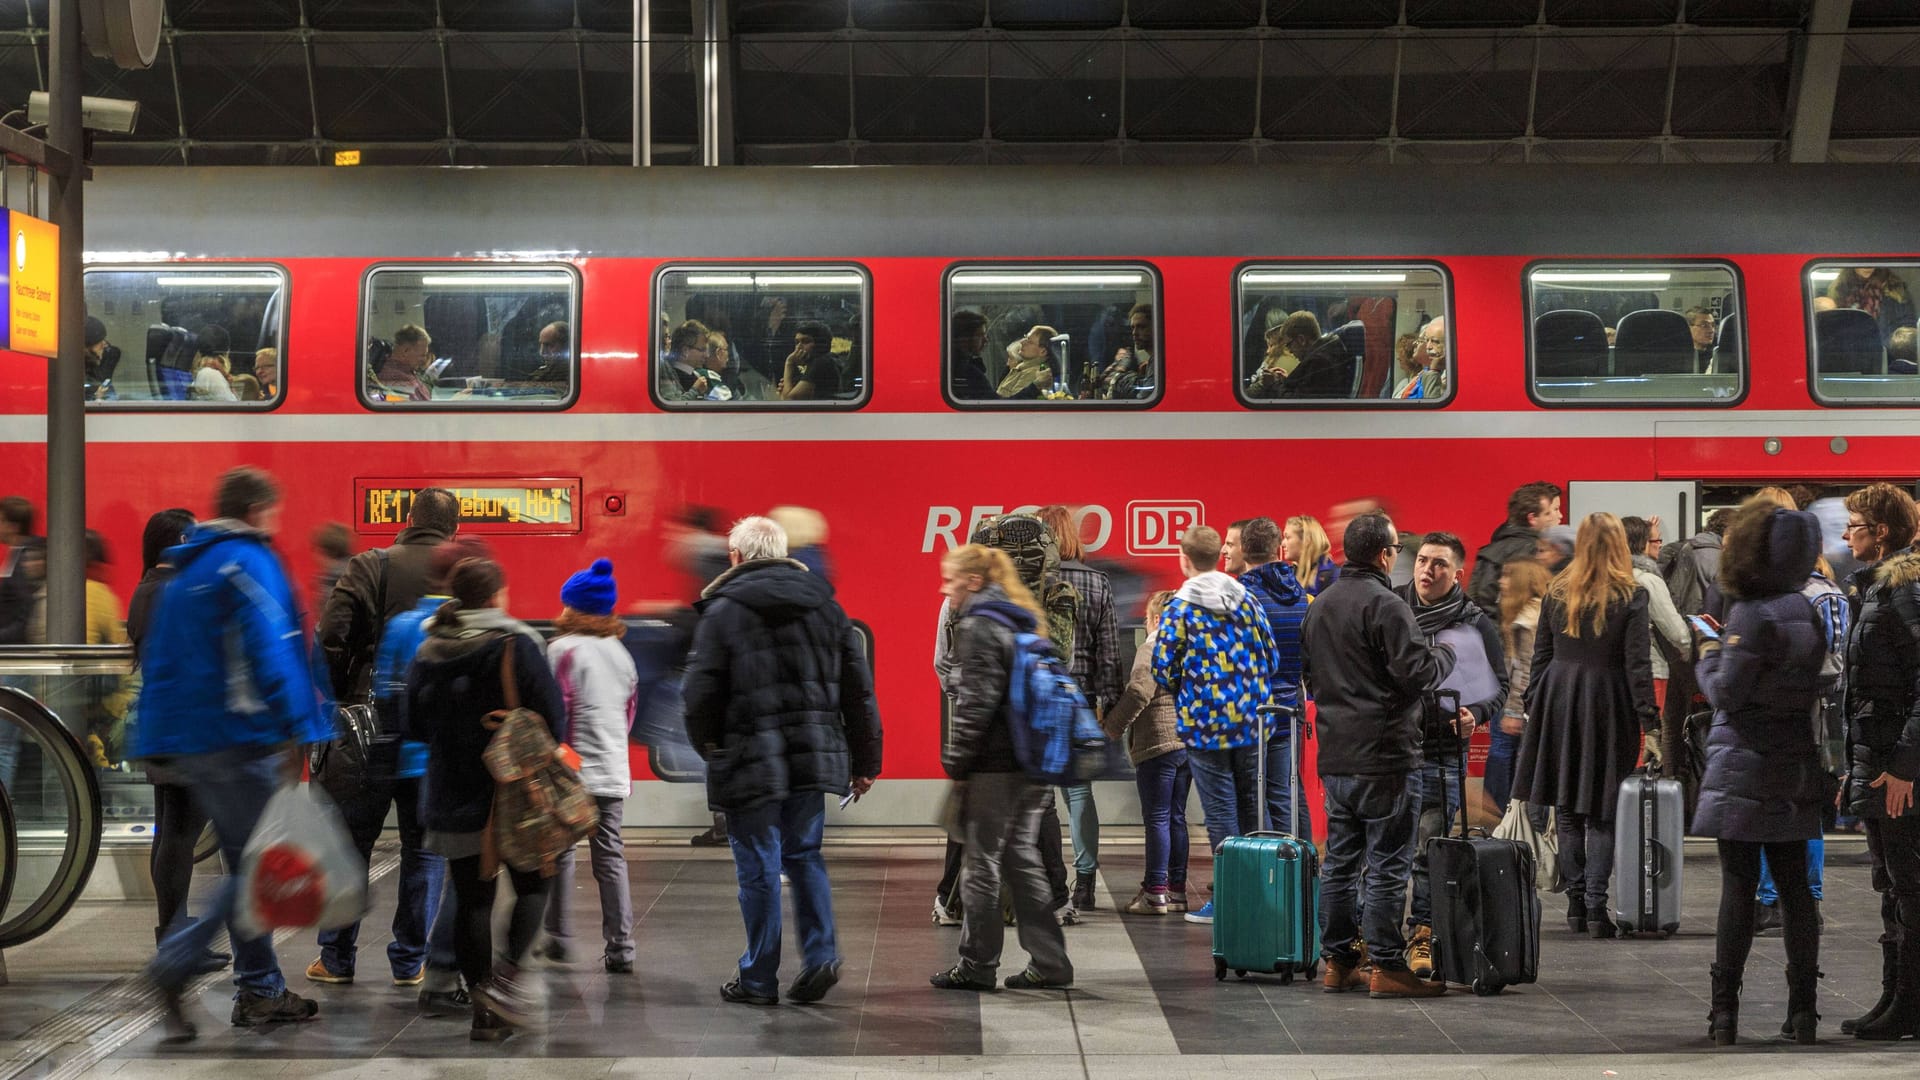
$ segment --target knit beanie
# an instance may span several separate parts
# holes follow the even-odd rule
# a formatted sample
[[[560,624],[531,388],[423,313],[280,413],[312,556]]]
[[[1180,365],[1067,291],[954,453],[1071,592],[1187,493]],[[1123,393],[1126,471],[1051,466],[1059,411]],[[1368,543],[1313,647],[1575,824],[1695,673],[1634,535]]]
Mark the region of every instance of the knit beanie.
[[[590,569],[572,574],[561,589],[560,599],[565,606],[586,615],[611,615],[617,600],[616,584],[613,575],[613,566],[610,560],[602,558],[594,561]]]

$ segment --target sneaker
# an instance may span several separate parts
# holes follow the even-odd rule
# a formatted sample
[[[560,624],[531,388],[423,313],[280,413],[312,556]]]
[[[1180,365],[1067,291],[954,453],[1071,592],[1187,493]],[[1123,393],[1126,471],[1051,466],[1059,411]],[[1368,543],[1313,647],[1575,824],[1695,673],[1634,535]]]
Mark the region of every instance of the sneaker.
[[[283,990],[277,996],[243,992],[235,1000],[230,1018],[233,1027],[250,1027],[279,1022],[302,1022],[314,1019],[319,1011],[317,1002]]]
[[[1006,988],[1017,990],[1062,989],[1071,987],[1072,983],[1071,975],[1062,980],[1050,979],[1042,975],[1031,966],[1021,972],[1006,979],[1004,983]]]
[[[691,846],[704,848],[728,846],[729,842],[726,832],[711,829],[695,835],[689,841]]]
[[[347,985],[354,983],[354,973],[337,973],[326,966],[323,958],[316,958],[305,971],[305,977],[309,982],[331,985]]]
[[[956,899],[950,906],[937,896],[932,911],[932,924],[938,926],[959,926],[962,922],[960,906]]]
[[[1080,911],[1092,911],[1097,907],[1096,896],[1096,875],[1078,875],[1072,893],[1071,906]]]
[[[788,1001],[800,1003],[813,1003],[822,1000],[833,986],[837,984],[841,962],[837,961],[802,971],[789,988],[787,994]]]
[[[1079,925],[1082,921],[1077,908],[1070,904],[1059,909],[1056,913],[1056,918],[1059,925],[1064,927]],[[1009,925],[1013,925],[1010,920]]]
[[[395,973],[393,977],[393,985],[405,988],[417,987],[423,984],[426,978],[426,967],[424,963],[410,973]]]
[[[1169,913],[1168,893],[1159,892],[1142,889],[1136,895],[1122,910],[1125,915],[1163,916]]]
[[[1170,888],[1167,894],[1168,908],[1169,913],[1185,913],[1188,909],[1187,893],[1184,888]]]
[[[574,960],[568,946],[556,939],[550,938],[535,952],[538,957],[554,964],[564,966],[570,965]]]
[[[1406,958],[1409,969],[1417,977],[1423,979],[1432,979],[1434,974],[1432,931],[1430,926],[1421,925],[1415,927],[1407,942]]]
[[[605,971],[610,974],[632,974],[634,970],[634,963],[632,959],[624,957],[606,957],[603,962]]]
[[[1779,904],[1767,904],[1755,901],[1754,936],[1777,936],[1783,929],[1783,919]]]
[[[433,990],[421,990],[417,997],[418,1012],[422,1017],[433,1018],[467,1014],[473,1012],[471,996],[463,987],[449,991]]]
[[[1183,916],[1186,922],[1198,924],[1211,925],[1214,920],[1214,901],[1210,899],[1200,909],[1187,911]]]
[[[539,985],[530,974],[509,964],[498,964],[489,981],[474,990],[473,996],[476,1006],[496,1014],[508,1026],[518,1028],[533,1028],[541,1025],[544,1015],[544,1002]]]
[[[162,987],[161,991],[163,1003],[163,1028],[162,1045],[178,1045],[194,1041],[198,1034],[197,1027],[187,1018],[181,993],[177,990]]]
[[[961,967],[957,965],[951,968],[931,976],[928,982],[936,988],[947,990],[960,990],[987,993],[996,991],[998,986],[990,980],[984,981],[976,980],[966,975]]]
[[[746,989],[737,974],[733,979],[722,985],[719,992],[724,1000],[731,1003],[764,1006],[774,1006],[779,1004],[777,996],[757,994]]]
[[[1369,979],[1369,996],[1376,999],[1393,998],[1424,998],[1445,995],[1446,984],[1416,977],[1410,970],[1404,969],[1389,970],[1376,967]]]
[[[478,1042],[497,1042],[506,1040],[513,1032],[512,1028],[502,1017],[481,1005],[474,1005],[471,1009],[472,1018],[469,1039]]]

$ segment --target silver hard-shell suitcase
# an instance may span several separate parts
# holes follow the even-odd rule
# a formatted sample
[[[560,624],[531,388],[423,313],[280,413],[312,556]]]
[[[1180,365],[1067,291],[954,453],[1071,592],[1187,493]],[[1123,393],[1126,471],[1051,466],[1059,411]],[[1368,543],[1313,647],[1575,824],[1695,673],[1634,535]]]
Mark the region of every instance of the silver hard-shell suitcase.
[[[1615,822],[1615,882],[1612,894],[1616,923],[1622,933],[1671,935],[1680,923],[1683,840],[1686,813],[1684,791],[1680,781],[1633,774],[1623,781],[1618,794]]]

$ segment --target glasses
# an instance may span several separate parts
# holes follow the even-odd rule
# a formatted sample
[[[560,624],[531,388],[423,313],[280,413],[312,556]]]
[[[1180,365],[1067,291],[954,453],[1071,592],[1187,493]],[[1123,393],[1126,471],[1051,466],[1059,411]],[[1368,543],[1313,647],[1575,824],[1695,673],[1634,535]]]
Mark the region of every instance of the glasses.
[[[1396,544],[1387,545],[1384,549],[1397,555],[1404,550],[1405,544],[1396,543]]]
[[[1850,534],[1856,531],[1863,530],[1869,530],[1874,527],[1872,524],[1861,522],[1850,522],[1843,531],[1843,534]]]

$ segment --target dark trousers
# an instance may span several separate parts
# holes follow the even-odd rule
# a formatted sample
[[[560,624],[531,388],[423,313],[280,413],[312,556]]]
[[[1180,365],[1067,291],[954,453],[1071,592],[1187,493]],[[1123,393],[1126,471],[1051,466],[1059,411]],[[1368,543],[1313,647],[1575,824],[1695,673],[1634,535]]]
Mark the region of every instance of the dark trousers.
[[[1394,776],[1323,776],[1327,822],[1326,859],[1322,869],[1321,920],[1324,954],[1332,961],[1351,966],[1357,959],[1353,945],[1364,935],[1370,959],[1384,970],[1404,970],[1405,941],[1399,925],[1410,874],[1411,851],[1419,815],[1417,773]],[[1364,889],[1364,916],[1357,909]]]
[[[1412,858],[1412,898],[1407,927],[1432,926],[1430,881],[1427,860],[1427,841],[1452,834],[1459,821],[1463,796],[1461,766],[1456,759],[1448,762],[1425,761],[1419,771],[1418,793],[1420,798],[1418,823]]]
[[[155,831],[150,857],[150,871],[156,894],[158,926],[163,932],[184,908],[190,892],[197,841],[209,818],[195,803],[189,788],[177,784],[155,783]]]
[[[481,856],[447,860],[448,876],[457,901],[455,953],[461,972],[470,988],[482,986],[491,975],[493,954],[492,919],[497,878],[482,877]],[[516,895],[509,919],[505,958],[511,965],[520,966],[538,933],[546,906],[549,882],[536,871],[519,871],[503,867]]]
[[[1819,938],[1814,900],[1806,875],[1807,845],[1805,841],[1766,843],[1718,840],[1722,882],[1716,942],[1716,965],[1738,984],[1749,955],[1754,934],[1755,905],[1753,899],[1760,875],[1762,854],[1775,869],[1783,911],[1784,943],[1789,966],[1808,973],[1817,969]]]
[[[1068,882],[1059,819],[1053,793],[1049,788],[1045,808],[1042,814],[1038,845],[1049,885],[1054,911],[1065,907],[1071,898]],[[951,910],[961,897],[961,874],[965,861],[965,846],[949,838],[946,845],[943,874],[937,889],[937,898]]]
[[[329,772],[322,784],[337,803],[361,859],[368,860],[383,828],[390,806],[396,810],[401,844],[400,888],[387,953],[394,977],[411,976],[420,970],[427,960],[429,929],[444,890],[446,859],[423,848],[424,828],[419,815],[421,780],[417,778],[396,779],[392,774],[398,763],[398,742],[375,745],[366,770]],[[346,976],[355,973],[359,923],[318,933],[322,961],[329,971]]]
[[[1585,907],[1591,917],[1606,913],[1609,882],[1614,862],[1614,823],[1593,815],[1578,813],[1567,807],[1558,807],[1554,813],[1565,892],[1570,898],[1584,896]]]
[[[964,860],[964,846],[949,837],[946,844],[942,877],[937,887],[937,897],[941,903],[950,909],[958,903],[959,897],[958,891],[960,875]]]
[[[1871,883],[1876,892],[1880,893],[1883,932],[1880,941],[1900,946],[1905,964],[1916,966],[1909,950],[1920,951],[1920,817],[1910,815],[1899,819],[1866,819],[1866,832],[1871,860]],[[1776,866],[1776,880],[1785,881],[1791,872]]]
[[[1030,957],[1029,966],[1051,981],[1071,983],[1074,969],[1067,957],[1063,931],[1054,918],[1050,883],[1039,852],[1043,823],[1043,802],[1052,802],[1053,790],[1019,773],[976,773],[970,780],[961,817],[967,859],[961,883],[964,895],[959,965],[969,978],[991,982],[1002,958],[1005,925],[998,906],[1004,882],[1016,914],[1018,940]],[[1052,830],[1057,842],[1059,831],[1057,820]]]

